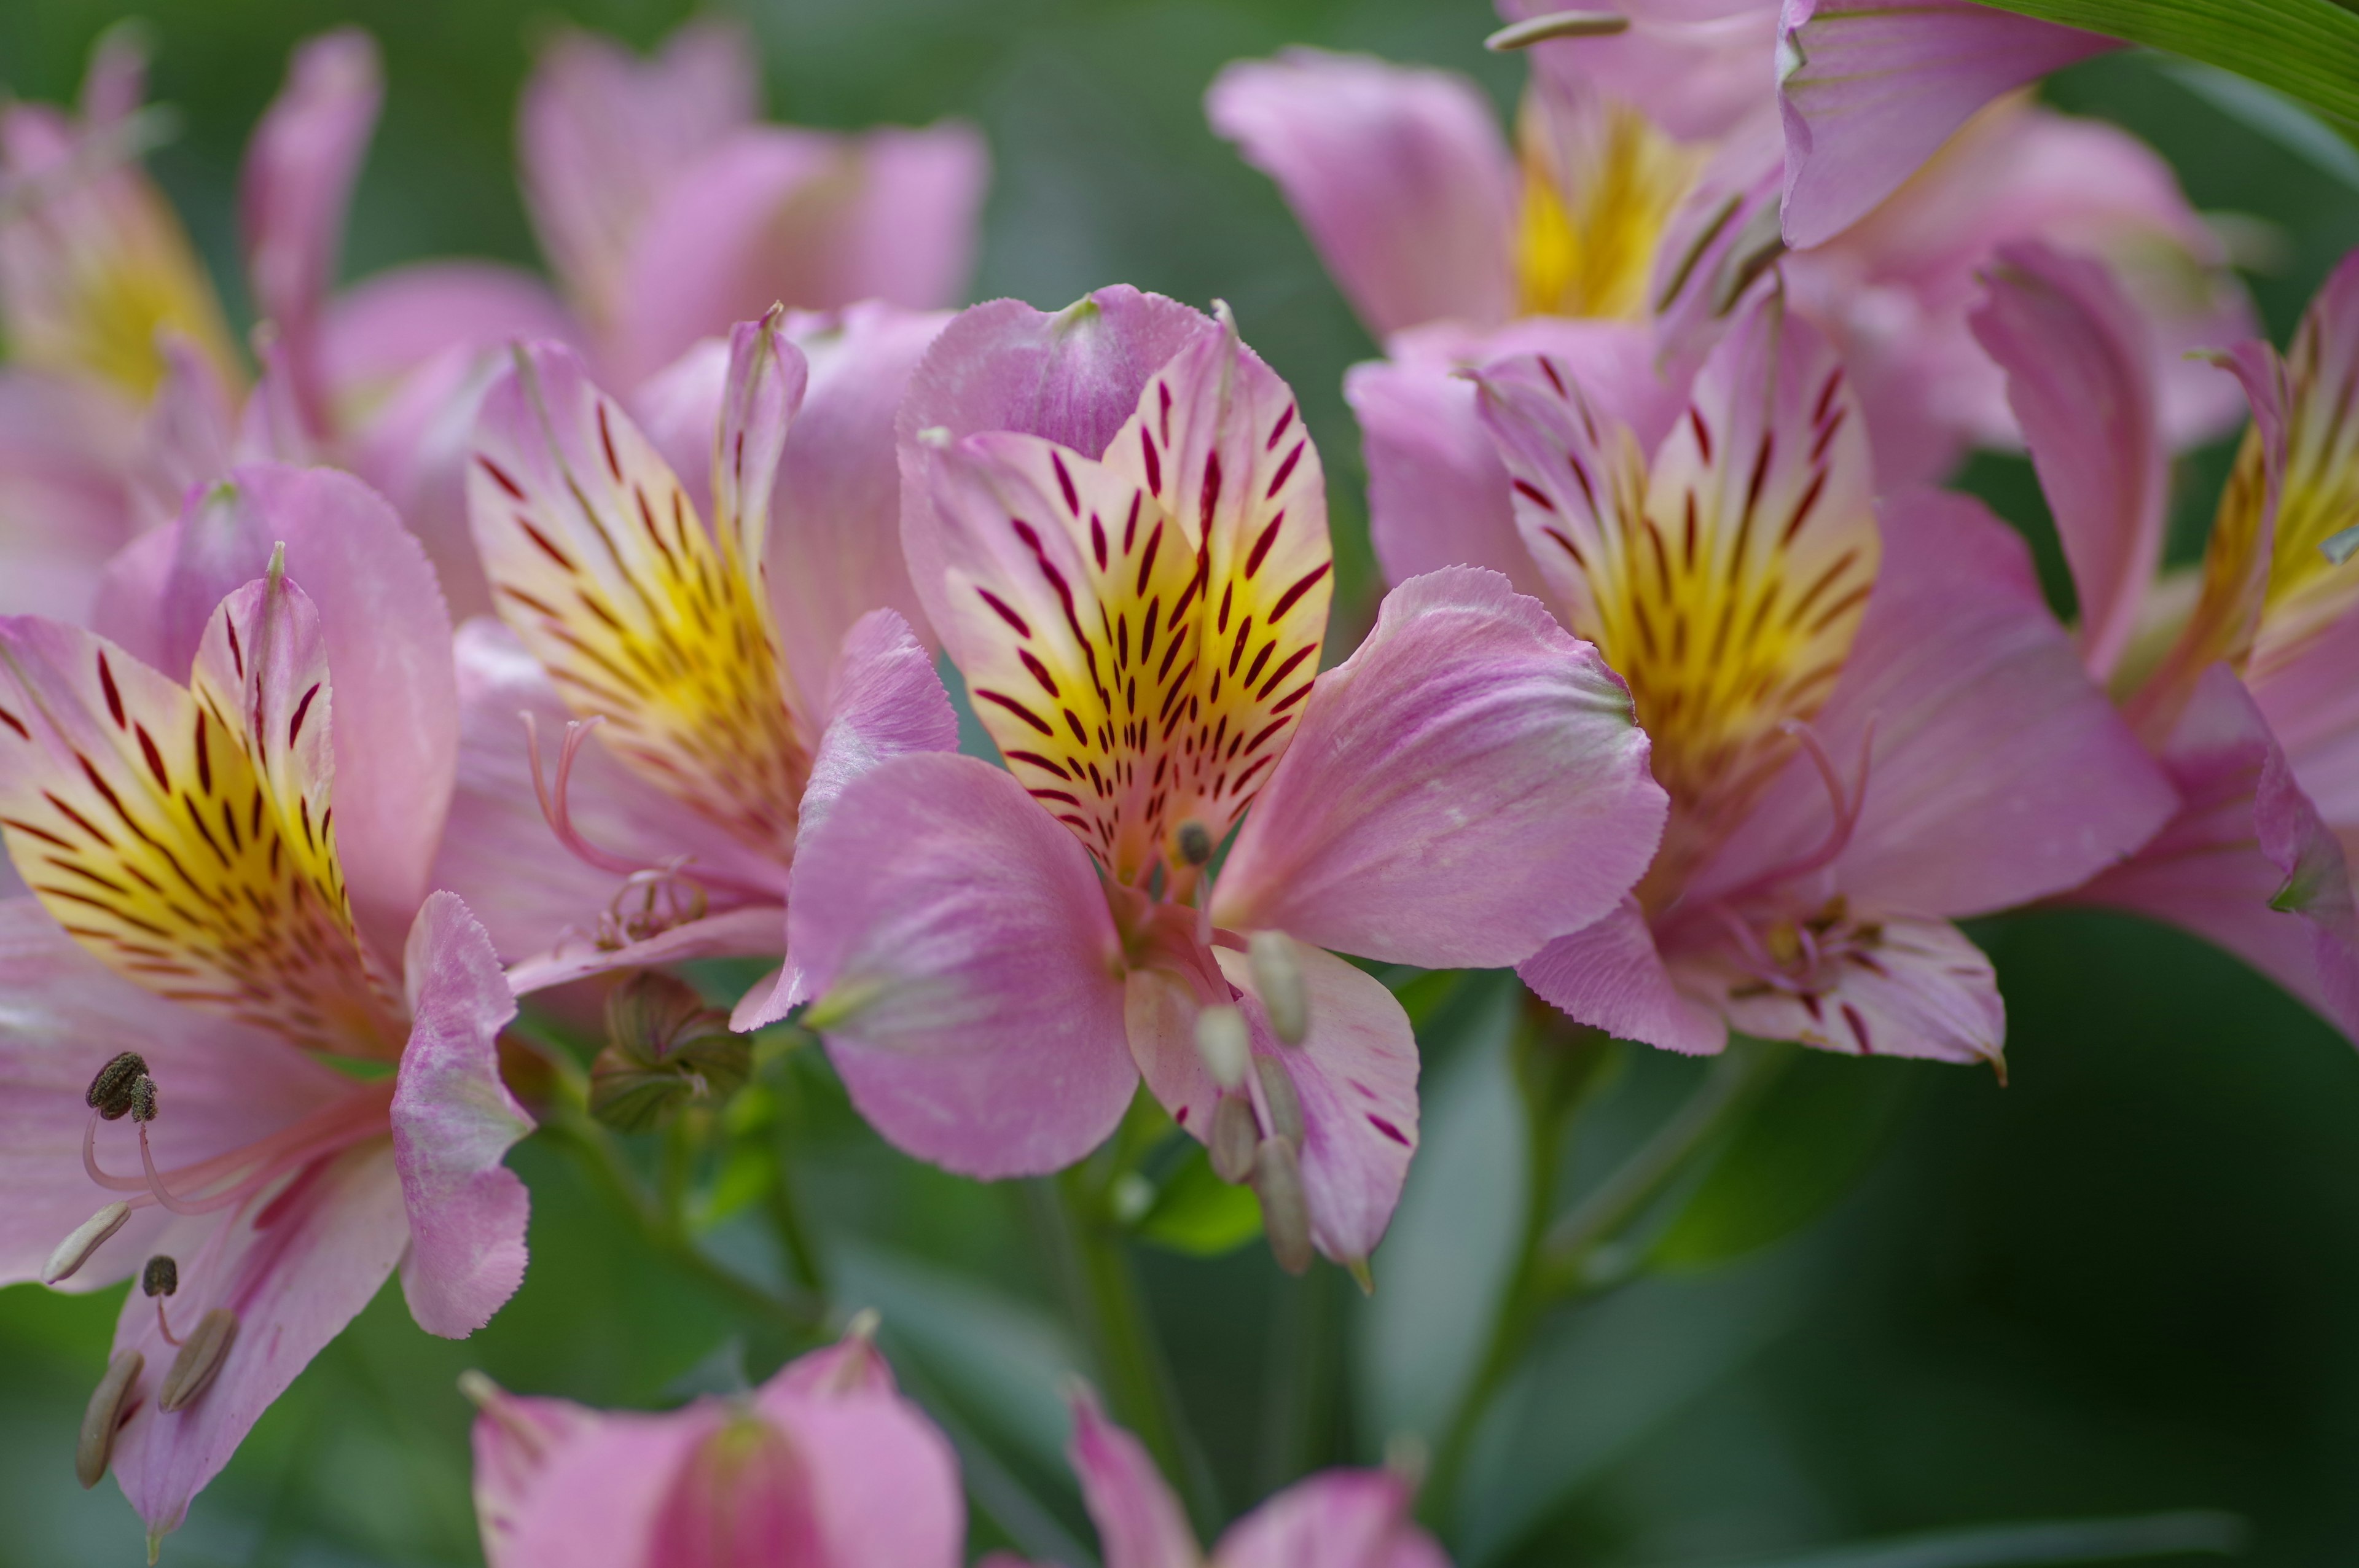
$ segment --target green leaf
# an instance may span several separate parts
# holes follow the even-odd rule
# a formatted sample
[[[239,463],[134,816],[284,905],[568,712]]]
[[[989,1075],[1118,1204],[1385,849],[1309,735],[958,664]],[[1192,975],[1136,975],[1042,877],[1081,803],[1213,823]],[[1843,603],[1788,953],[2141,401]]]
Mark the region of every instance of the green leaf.
[[[2359,16],[2329,0],[1982,0],[1983,4],[2156,48],[2235,72],[2290,95],[2348,124],[2359,123]]]
[[[1651,1265],[1687,1270],[1714,1264],[1778,1240],[1807,1225],[1843,1196],[1869,1168],[1894,1125],[1910,1081],[1911,1065],[1804,1053],[1768,1088],[1650,1250]]]
[[[2211,1510],[2188,1510],[2120,1518],[2034,1522],[1946,1530],[1827,1548],[1759,1563],[1756,1568],[2028,1568],[2038,1565],[2110,1562],[2189,1554],[2237,1555],[2245,1549],[2249,1531],[2237,1515]]]
[[[1174,1251],[1199,1257],[1217,1256],[1235,1249],[1261,1234],[1262,1218],[1258,1202],[1249,1187],[1224,1183],[1212,1171],[1205,1150],[1196,1145],[1164,1183],[1136,1230],[1140,1239]]]

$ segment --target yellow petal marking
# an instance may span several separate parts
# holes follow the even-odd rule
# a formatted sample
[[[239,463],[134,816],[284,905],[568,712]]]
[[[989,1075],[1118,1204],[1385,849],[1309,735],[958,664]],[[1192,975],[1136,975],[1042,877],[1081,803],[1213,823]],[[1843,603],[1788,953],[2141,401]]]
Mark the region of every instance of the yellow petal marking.
[[[1518,127],[1524,183],[1514,252],[1520,313],[1630,319],[1646,314],[1647,285],[1664,230],[1697,175],[1697,159],[1635,108],[1616,101],[1595,100],[1575,106],[1543,99],[1536,92],[1527,100]]]

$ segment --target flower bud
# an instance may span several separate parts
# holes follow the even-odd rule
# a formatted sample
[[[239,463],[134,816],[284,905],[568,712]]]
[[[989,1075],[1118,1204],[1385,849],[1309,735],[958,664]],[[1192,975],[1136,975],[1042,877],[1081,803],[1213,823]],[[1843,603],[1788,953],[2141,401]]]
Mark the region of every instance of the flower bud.
[[[783,1431],[749,1411],[734,1413],[694,1447],[674,1480],[655,1519],[650,1561],[689,1568],[733,1568],[745,1563],[821,1563],[825,1550],[810,1468]]]
[[[1283,1064],[1266,1056],[1256,1059],[1255,1065],[1269,1115],[1271,1134],[1287,1141],[1299,1151],[1304,1140],[1305,1127],[1298,1096]]]
[[[1234,1090],[1242,1084],[1250,1056],[1249,1033],[1242,1013],[1234,1005],[1221,1004],[1204,1008],[1198,1012],[1194,1028],[1196,1044],[1206,1067],[1222,1090]]]
[[[1272,1030],[1282,1044],[1299,1044],[1307,1034],[1310,1022],[1308,995],[1293,939],[1280,931],[1258,931],[1249,938],[1248,954],[1256,989],[1267,1013]]]
[[[75,1471],[82,1488],[92,1488],[107,1471],[115,1438],[124,1420],[145,1362],[140,1351],[126,1350],[114,1355],[85,1409],[76,1444]]]
[[[1277,1262],[1288,1272],[1299,1275],[1309,1269],[1312,1256],[1308,1208],[1295,1145],[1276,1136],[1263,1139],[1254,1155],[1252,1184],[1262,1208],[1265,1232]]]
[[[1251,1178],[1259,1134],[1251,1105],[1243,1095],[1223,1094],[1217,1100],[1208,1147],[1211,1164],[1218,1177],[1234,1186]]]
[[[108,1120],[116,1120],[132,1108],[134,1086],[148,1076],[148,1067],[143,1057],[136,1053],[125,1051],[108,1061],[94,1076],[85,1095],[86,1104]]]
[[[217,1375],[236,1340],[239,1324],[234,1312],[218,1307],[205,1314],[182,1345],[161,1386],[158,1400],[158,1411],[168,1413],[184,1409],[200,1398]]]
[[[662,1124],[691,1099],[724,1100],[744,1085],[751,1071],[750,1042],[730,1032],[726,1014],[707,1006],[690,986],[657,971],[641,971],[625,979],[609,995],[607,1008],[609,1044],[592,1064],[590,1105],[600,1120],[625,1131],[644,1130]]]
[[[41,1283],[54,1285],[70,1278],[86,1263],[92,1255],[124,1226],[131,1213],[128,1204],[119,1201],[104,1206],[60,1242],[49,1258],[40,1275]]]
[[[151,1298],[175,1295],[178,1286],[177,1260],[168,1255],[158,1254],[148,1259],[142,1271],[141,1289],[146,1296]]]

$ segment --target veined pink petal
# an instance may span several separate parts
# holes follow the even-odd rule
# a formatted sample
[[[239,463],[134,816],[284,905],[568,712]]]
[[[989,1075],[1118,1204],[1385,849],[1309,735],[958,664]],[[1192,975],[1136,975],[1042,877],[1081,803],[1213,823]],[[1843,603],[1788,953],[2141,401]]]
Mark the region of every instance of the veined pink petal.
[[[1215,79],[1205,99],[1213,131],[1238,145],[1245,159],[1274,178],[1371,333],[1379,336],[1430,321],[1452,319],[1478,328],[1495,327],[1509,316],[1514,294],[1510,248],[1516,198],[1516,170],[1489,103],[1473,82],[1453,73],[1397,66],[1371,58],[1295,48],[1273,60],[1233,62]]]
[[[918,1407],[896,1392],[890,1374],[872,1350],[863,1353],[871,1371],[845,1362],[843,1347],[831,1346],[790,1363],[756,1394],[756,1409],[782,1429],[794,1461],[805,1473],[824,1557],[814,1568],[864,1568],[872,1563],[908,1564],[910,1568],[957,1568],[962,1560],[967,1522],[956,1457],[947,1440]]]
[[[517,267],[474,260],[447,260],[409,265],[377,273],[341,291],[328,303],[322,324],[321,362],[342,431],[368,427],[407,376],[457,346],[484,351],[520,339],[572,341],[582,329],[540,278]]]
[[[391,1113],[396,1158],[413,1241],[401,1267],[405,1296],[420,1327],[446,1337],[462,1337],[485,1324],[522,1281],[528,1199],[521,1181],[500,1164],[506,1151],[534,1125],[500,1079],[495,1039],[516,1008],[489,937],[454,894],[438,891],[421,907],[408,945],[406,974],[414,1026],[401,1058]]]
[[[2083,676],[2067,637],[2044,605],[2022,539],[1970,498],[1923,491],[1894,499],[1880,508],[1885,562],[1843,676],[1811,727],[1836,769],[1848,774],[1872,731],[1862,814],[1846,848],[1825,874],[1830,887],[1880,908],[1955,917],[2003,908],[2068,889],[2132,853],[2175,809],[2175,794],[2101,692]],[[1828,790],[1808,757],[1796,757],[1773,784],[1720,858],[1700,876],[1690,896],[1703,898],[1799,859],[1827,839],[1831,820]]]
[[[1690,142],[1711,141],[1766,112],[1775,89],[1773,72],[1777,16],[1776,0],[1622,0],[1611,8],[1628,19],[1627,30],[1614,36],[1546,41],[1529,50],[1538,67],[1573,92],[1604,91],[1633,103],[1674,135]],[[1556,0],[1503,0],[1499,12],[1512,21],[1562,9]]]
[[[1556,940],[1516,968],[1517,976],[1539,997],[1574,1019],[1615,1036],[1688,1054],[1715,1054],[1726,1045],[1727,1025],[1709,1000],[1683,988],[1662,957],[1636,899],[1627,897],[1611,913],[1586,928]]]
[[[1915,0],[1870,7],[1825,4],[1823,0],[1784,0],[1777,38],[1777,78],[1788,146],[1782,226],[1788,243],[1801,249],[1833,238],[1893,191],[1979,108],[2002,93],[2117,44],[2112,39],[1961,0]]]
[[[897,1147],[961,1173],[986,1178],[1053,1171],[1089,1152],[1119,1122],[1137,1079],[1125,1046],[1117,938],[1093,867],[1073,837],[1003,771],[957,754],[919,753],[888,760],[843,790],[821,825],[798,847],[788,946],[817,999],[811,1011],[856,1106]]]
[[[195,499],[179,526],[179,545],[161,610],[168,669],[190,656],[215,603],[234,587],[262,575],[277,544],[287,545],[287,570],[318,606],[334,692],[333,728],[338,844],[360,920],[387,952],[397,950],[421,900],[451,797],[460,730],[449,618],[425,552],[379,496],[341,470],[256,464],[234,470],[227,485]]]
[[[2200,678],[2162,753],[2164,765],[2186,801],[2181,812],[2133,859],[2071,894],[2071,902],[2128,909],[2180,926],[2232,951],[2289,989],[2354,1041],[2359,1041],[2359,917],[2344,853],[2291,774],[2282,752],[2250,697],[2225,666],[2215,665]]]
[[[1201,1568],[1203,1557],[1178,1499],[1139,1440],[1104,1417],[1093,1392],[1080,1390],[1071,1399],[1074,1428],[1067,1456],[1081,1482],[1085,1504],[1099,1532],[1105,1568]]]
[[[109,557],[130,540],[137,499],[124,481],[122,439],[107,431],[125,419],[120,403],[66,378],[10,368],[0,372],[0,614],[39,613],[80,622],[91,615]]]
[[[782,302],[800,309],[832,309],[871,297],[918,308],[940,308],[957,296],[968,267],[987,165],[981,138],[966,125],[947,122],[923,130],[884,129],[855,136],[770,126],[736,131],[672,177],[632,242],[610,351],[611,370],[625,384],[661,368],[696,341]]]
[[[561,1399],[514,1395],[494,1389],[482,1396],[470,1437],[474,1465],[473,1492],[488,1568],[511,1568],[516,1560],[510,1555],[517,1528],[551,1459],[567,1445],[596,1426],[602,1419],[598,1412]]]
[[[319,336],[321,314],[335,278],[347,208],[382,101],[382,81],[375,45],[367,33],[349,27],[309,40],[294,53],[286,86],[258,124],[248,152],[241,193],[242,236],[257,315],[271,324],[287,351],[293,395],[308,432],[322,438],[332,431]]]
[[[696,1447],[722,1424],[723,1413],[711,1404],[699,1404],[671,1414],[597,1413],[546,1457],[526,1495],[512,1502],[506,1516],[508,1522],[491,1568],[708,1568],[707,1563],[654,1555],[655,1532],[668,1496]]]
[[[570,935],[549,950],[518,959],[507,970],[507,985],[518,996],[549,989],[595,975],[706,957],[776,957],[785,951],[784,907],[777,904],[752,903],[687,920],[642,939],[624,941],[611,947],[596,945],[584,935]],[[627,894],[616,902],[628,903]]]
[[[1229,1528],[1212,1552],[1216,1568],[1449,1568],[1449,1560],[1436,1541],[1411,1518],[1411,1487],[1398,1476],[1388,1471],[1336,1469],[1320,1473],[1284,1489]]]
[[[1989,961],[1956,927],[1941,920],[1854,906],[1848,918],[1875,933],[1860,957],[1821,964],[1806,994],[1763,984],[1756,968],[1724,940],[1673,952],[1669,964],[1683,988],[1712,995],[1734,1029],[1762,1039],[1790,1040],[1844,1054],[1896,1055],[1965,1063],[1990,1061],[2004,1072],[2005,1010]]]
[[[2285,753],[2296,779],[2324,817],[2354,849],[2359,849],[2359,684],[2349,677],[2359,665],[2359,613],[2347,612],[2288,659],[2253,676],[2252,694]]]
[[[1652,336],[1644,327],[1614,321],[1531,317],[1480,335],[1448,325],[1397,334],[1387,341],[1387,359],[1355,365],[1346,373],[1344,392],[1363,431],[1372,542],[1388,581],[1394,584],[1453,564],[1481,567],[1505,574],[1520,592],[1543,593],[1544,582],[1516,529],[1508,475],[1478,415],[1474,384],[1456,372],[1522,352],[1548,353],[1568,367],[1602,406],[1632,425],[1642,446],[1650,450],[1680,412],[1680,395],[1655,366]]]
[[[607,326],[619,308],[625,258],[650,209],[687,162],[754,118],[759,108],[758,54],[741,25],[707,18],[675,31],[658,58],[643,61],[619,44],[588,32],[562,29],[544,50],[524,92],[517,116],[518,153],[527,200],[543,250],[571,297],[596,325]]]
[[[235,1338],[212,1383],[193,1402],[170,1414],[157,1409],[157,1394],[177,1353],[160,1336],[154,1302],[134,1291],[125,1300],[116,1332],[116,1349],[138,1349],[145,1357],[139,1404],[117,1436],[112,1465],[123,1491],[157,1537],[179,1526],[191,1497],[217,1474],[257,1417],[379,1290],[410,1240],[392,1149],[375,1138],[296,1173],[276,1197],[218,1216],[176,1221],[157,1242],[182,1262],[181,1289],[166,1304],[183,1336],[210,1309],[225,1308],[238,1317]]]
[[[1388,961],[1440,967],[1510,965],[1607,914],[1644,872],[1661,833],[1666,799],[1647,773],[1648,741],[1634,722],[1627,691],[1590,646],[1565,633],[1538,601],[1516,594],[1504,578],[1474,568],[1455,568],[1410,580],[1386,598],[1375,630],[1347,662],[1318,678],[1295,739],[1240,832],[1215,891],[1214,920],[1234,928],[1279,927],[1319,946]]]
[[[206,1161],[247,1146],[352,1094],[353,1082],[263,1030],[210,1016],[165,1000],[111,973],[68,935],[33,898],[0,899],[0,992],[10,1000],[0,1014],[0,1178],[12,1196],[0,1210],[0,1281],[37,1279],[52,1249],[92,1213],[120,1195],[90,1183],[79,1153],[91,1114],[83,1097],[94,1075],[119,1052],[135,1050],[147,1060],[163,1111],[147,1130],[158,1162],[167,1170]],[[148,1206],[101,1249],[65,1288],[102,1287],[137,1269],[170,1215]],[[136,1141],[128,1121],[102,1125],[95,1146],[102,1168],[128,1175],[140,1170]]]
[[[1975,336],[2008,374],[2009,399],[2028,443],[2078,592],[2083,661],[2101,681],[2110,673],[2135,628],[2141,604],[2160,560],[2169,496],[2169,455],[2161,440],[2146,327],[2099,262],[2064,255],[2044,245],[2026,243],[2002,249],[1990,276],[1988,299],[1973,318]]]
[[[958,741],[957,717],[931,658],[904,619],[891,609],[878,609],[864,614],[845,635],[831,678],[824,708],[825,724],[799,808],[799,838],[812,832],[847,786],[887,759],[909,752],[955,752]]]

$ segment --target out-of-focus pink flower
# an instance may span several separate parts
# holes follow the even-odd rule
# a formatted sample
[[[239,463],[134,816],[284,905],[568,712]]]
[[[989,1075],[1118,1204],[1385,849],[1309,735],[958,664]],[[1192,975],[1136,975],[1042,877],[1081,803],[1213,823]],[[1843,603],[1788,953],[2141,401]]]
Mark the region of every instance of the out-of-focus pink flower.
[[[886,756],[955,746],[956,720],[924,647],[901,612],[914,599],[891,542],[897,510],[888,407],[935,322],[873,306],[836,322],[800,322],[820,358],[824,396],[803,410],[812,366],[776,311],[646,390],[644,427],[599,389],[571,351],[549,343],[521,347],[484,397],[468,475],[473,528],[504,628],[471,622],[459,640],[466,723],[460,795],[436,874],[479,906],[522,991],[613,968],[720,952],[779,954],[794,848],[852,776]],[[546,777],[539,723],[565,733]],[[690,487],[692,453],[710,478]]]
[[[32,896],[0,904],[0,1155],[13,1199],[0,1223],[0,1277],[103,1284],[150,1263],[117,1325],[116,1365],[85,1427],[84,1480],[112,1465],[155,1538],[171,1530],[261,1412],[399,1266],[412,1314],[430,1332],[458,1337],[481,1325],[516,1287],[524,1270],[526,1192],[500,1158],[531,1125],[498,1080],[495,1040],[515,1008],[489,940],[455,896],[425,892],[426,867],[449,794],[455,734],[449,624],[422,552],[383,503],[345,474],[260,467],[238,470],[178,534],[142,621],[191,673],[185,687],[99,634],[29,616],[0,621],[0,833]],[[201,617],[187,616],[206,583],[242,582]],[[321,1054],[379,1065],[379,1074],[334,1071]]]
[[[897,1390],[885,1360],[859,1330],[843,1341],[789,1363],[760,1389],[738,1400],[707,1399],[667,1414],[608,1413],[554,1399],[512,1396],[477,1379],[470,1385],[481,1409],[474,1426],[475,1499],[490,1568],[744,1568],[779,1563],[800,1568],[954,1568],[962,1561],[966,1522],[955,1457],[942,1433]]]
[[[1311,1247],[1356,1266],[1383,1236],[1417,1139],[1414,1039],[1387,990],[1330,951],[1433,967],[1509,964],[1612,908],[1646,864],[1663,811],[1623,688],[1595,657],[1495,574],[1459,569],[1413,580],[1388,599],[1368,640],[1339,668],[1319,674],[1331,571],[1322,473],[1289,390],[1221,323],[1160,297],[1109,288],[1055,316],[997,301],[955,319],[921,366],[903,411],[905,539],[917,588],[1008,769],[954,755],[897,758],[851,784],[799,849],[788,977],[766,1013],[805,999],[859,1108],[903,1149],[984,1177],[1049,1171],[1076,1161],[1112,1131],[1142,1076],[1229,1180],[1254,1180],[1283,1262],[1306,1267]]]
[[[2127,908],[2186,927],[2246,958],[2359,1041],[2359,924],[2348,860],[2359,838],[2359,255],[2345,259],[2314,300],[2286,357],[2255,341],[2223,358],[2249,395],[2255,416],[2221,505],[2200,577],[2157,576],[2168,503],[2168,463],[2146,326],[2102,268],[2033,245],[2005,252],[1974,329],[2007,375],[2082,607],[2082,653],[2093,676],[2108,682],[2186,800],[2180,814],[2136,857],[2074,894],[2077,901]]]
[[[599,372],[614,384],[630,387],[669,364],[694,343],[777,304],[824,311],[872,298],[919,310],[955,304],[971,267],[989,161],[979,134],[962,122],[845,135],[758,124],[757,51],[735,25],[703,21],[680,29],[655,59],[642,60],[611,41],[573,30],[559,34],[528,82],[519,115],[519,155],[528,202],[546,253],[599,347]]]
[[[1448,1568],[1448,1559],[1437,1542],[1410,1518],[1413,1487],[1394,1471],[1332,1469],[1287,1487],[1228,1527],[1209,1555],[1202,1551],[1178,1500],[1136,1437],[1104,1419],[1093,1396],[1084,1390],[1073,1397],[1074,1434],[1067,1452],[1099,1532],[1105,1568]],[[1009,1559],[1002,1568],[1023,1568]]]
[[[1636,893],[1609,916],[1518,968],[1532,989],[1581,1021],[1677,1051],[1717,1051],[1730,1029],[1849,1052],[2002,1062],[2005,1015],[1989,965],[1950,921],[2071,888],[2145,843],[2175,806],[2174,794],[2093,685],[2043,604],[2021,541],[1969,500],[1930,492],[1873,503],[1866,430],[1845,371],[1821,335],[1770,301],[1745,308],[1702,365],[1688,408],[1649,456],[1611,395],[1543,356],[1512,360],[1481,373],[1482,408],[1514,480],[1516,524],[1561,617],[1593,640],[1629,684],[1672,806],[1662,853]]]

